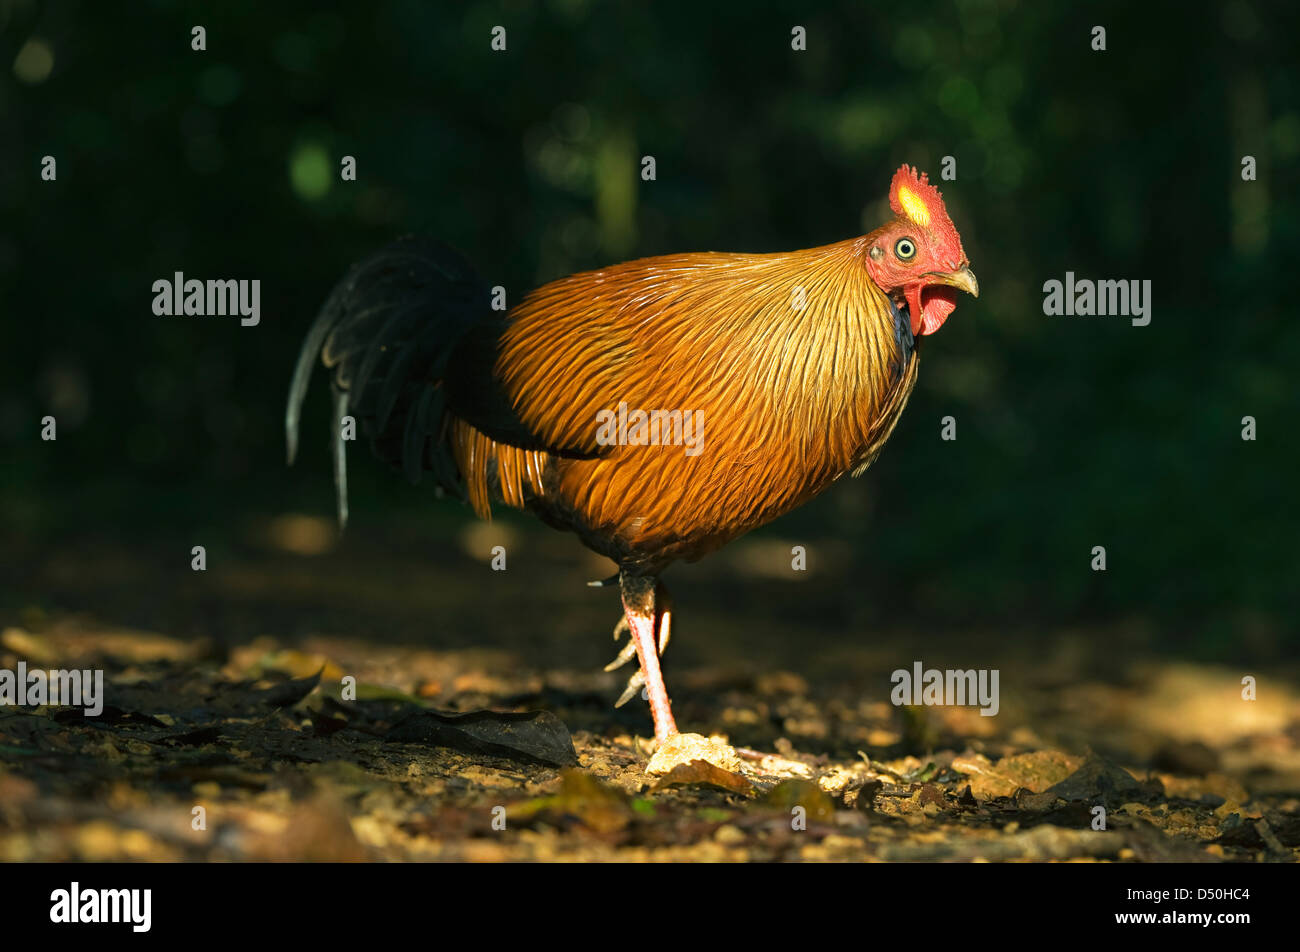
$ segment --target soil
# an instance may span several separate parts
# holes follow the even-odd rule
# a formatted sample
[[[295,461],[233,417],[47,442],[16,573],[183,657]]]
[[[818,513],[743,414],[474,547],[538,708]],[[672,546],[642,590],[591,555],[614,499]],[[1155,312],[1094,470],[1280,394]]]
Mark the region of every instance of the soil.
[[[499,524],[459,529],[459,550],[397,533],[350,534],[345,543],[317,517],[296,516],[249,526],[241,542],[208,550],[203,572],[191,570],[191,553],[100,538],[7,554],[24,564],[25,605],[3,621],[0,668],[102,669],[105,707],[96,718],[62,705],[0,706],[0,860],[867,861],[1294,861],[1300,854],[1300,694],[1294,674],[1191,661],[1153,649],[1139,628],[1009,630],[866,628],[835,573],[781,574],[783,541],[742,541],[715,561],[668,575],[675,597],[674,636],[663,658],[677,722],[736,757],[686,758],[667,773],[648,774],[653,734],[644,701],[613,707],[630,670],[601,671],[616,652],[617,596],[582,585],[609,572],[565,538]],[[920,660],[928,667],[996,667],[1000,676],[999,713],[984,717],[977,706],[894,705],[891,674]],[[509,570],[493,573],[488,553],[499,542],[511,553]]]

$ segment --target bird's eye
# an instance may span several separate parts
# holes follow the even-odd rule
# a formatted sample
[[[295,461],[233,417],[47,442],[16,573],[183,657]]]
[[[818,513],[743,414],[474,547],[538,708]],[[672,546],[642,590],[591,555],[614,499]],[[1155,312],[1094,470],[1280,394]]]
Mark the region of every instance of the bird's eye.
[[[908,261],[915,257],[917,249],[913,240],[909,238],[901,238],[896,243],[894,247],[895,254],[901,261]]]

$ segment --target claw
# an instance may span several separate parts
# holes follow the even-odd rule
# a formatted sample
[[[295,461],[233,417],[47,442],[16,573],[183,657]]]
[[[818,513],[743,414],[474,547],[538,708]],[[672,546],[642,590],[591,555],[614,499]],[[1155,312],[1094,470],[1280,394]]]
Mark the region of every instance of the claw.
[[[636,654],[635,644],[630,638],[627,643],[620,651],[617,657],[611,662],[605,666],[603,670],[607,672],[611,672],[622,666],[634,658]]]
[[[621,707],[638,694],[645,685],[645,678],[643,672],[638,668],[629,678],[624,691],[614,705],[617,708]]]

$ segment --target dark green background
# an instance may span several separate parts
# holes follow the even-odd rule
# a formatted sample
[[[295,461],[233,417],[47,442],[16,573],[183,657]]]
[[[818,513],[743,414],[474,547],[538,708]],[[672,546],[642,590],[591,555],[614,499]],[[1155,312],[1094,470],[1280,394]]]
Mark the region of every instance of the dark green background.
[[[336,15],[313,3],[132,4],[0,2],[0,522],[8,566],[0,590],[7,608],[68,608],[25,586],[23,569],[90,534],[132,546],[168,533],[220,532],[248,515],[332,511],[320,381],[307,406],[305,455],[293,471],[284,467],[282,405],[299,341],[328,290],[350,262],[403,232],[432,233],[460,248],[512,297],[562,274],[642,255],[693,250],[773,251],[833,242],[881,224],[890,174],[905,161],[937,175],[942,155],[958,158],[958,180],[941,184],[982,288],[927,345],[919,388],[891,443],[875,467],[767,530],[783,538],[850,542],[850,554],[831,568],[870,605],[868,618],[945,625],[1138,625],[1179,650],[1209,655],[1293,653],[1297,594],[1295,262],[1299,256],[1300,73],[1296,69],[1297,18],[1286,3],[1089,4],[1083,12],[1048,3],[804,4],[605,4],[368,2]],[[178,270],[199,278],[261,278],[263,322],[153,316],[151,283]],[[1134,329],[1125,318],[1045,318],[1041,284],[1070,270],[1082,277],[1152,280],[1152,324]],[[353,454],[353,521],[427,520],[431,550],[464,516]],[[10,66],[34,36],[54,53],[53,69],[39,82]],[[339,182],[338,160],[356,155],[359,181]],[[638,181],[640,155],[656,156],[658,181]],[[43,414],[59,418],[58,442],[38,439]],[[1109,571],[1089,571],[1091,546],[1107,546]],[[508,27],[508,53],[489,50],[493,25]],[[190,26],[207,27],[207,52],[190,51]],[[793,24],[807,26],[808,51],[790,50]],[[939,441],[942,416],[957,418],[957,442]],[[1258,182],[1240,180],[1244,154],[1258,158]],[[44,154],[58,158],[57,182],[39,179]],[[1107,27],[1107,51],[1089,49],[1093,24]],[[1258,419],[1258,441],[1241,441],[1242,416]]]

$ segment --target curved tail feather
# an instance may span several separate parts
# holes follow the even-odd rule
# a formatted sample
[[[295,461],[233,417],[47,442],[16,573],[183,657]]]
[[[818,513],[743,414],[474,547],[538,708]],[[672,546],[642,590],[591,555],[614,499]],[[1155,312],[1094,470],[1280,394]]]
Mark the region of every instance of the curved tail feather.
[[[488,290],[466,260],[449,247],[432,239],[402,238],[355,265],[333,289],[304,340],[291,381],[285,413],[287,456],[290,466],[297,456],[301,410],[317,359],[332,373],[333,409],[331,440],[340,527],[346,525],[348,512],[344,417],[353,416],[357,431],[365,435],[380,458],[403,470],[412,482],[418,482],[425,469],[433,471],[441,487],[463,495],[462,482],[446,439],[446,396],[443,382],[454,350],[468,329],[488,314]]]

